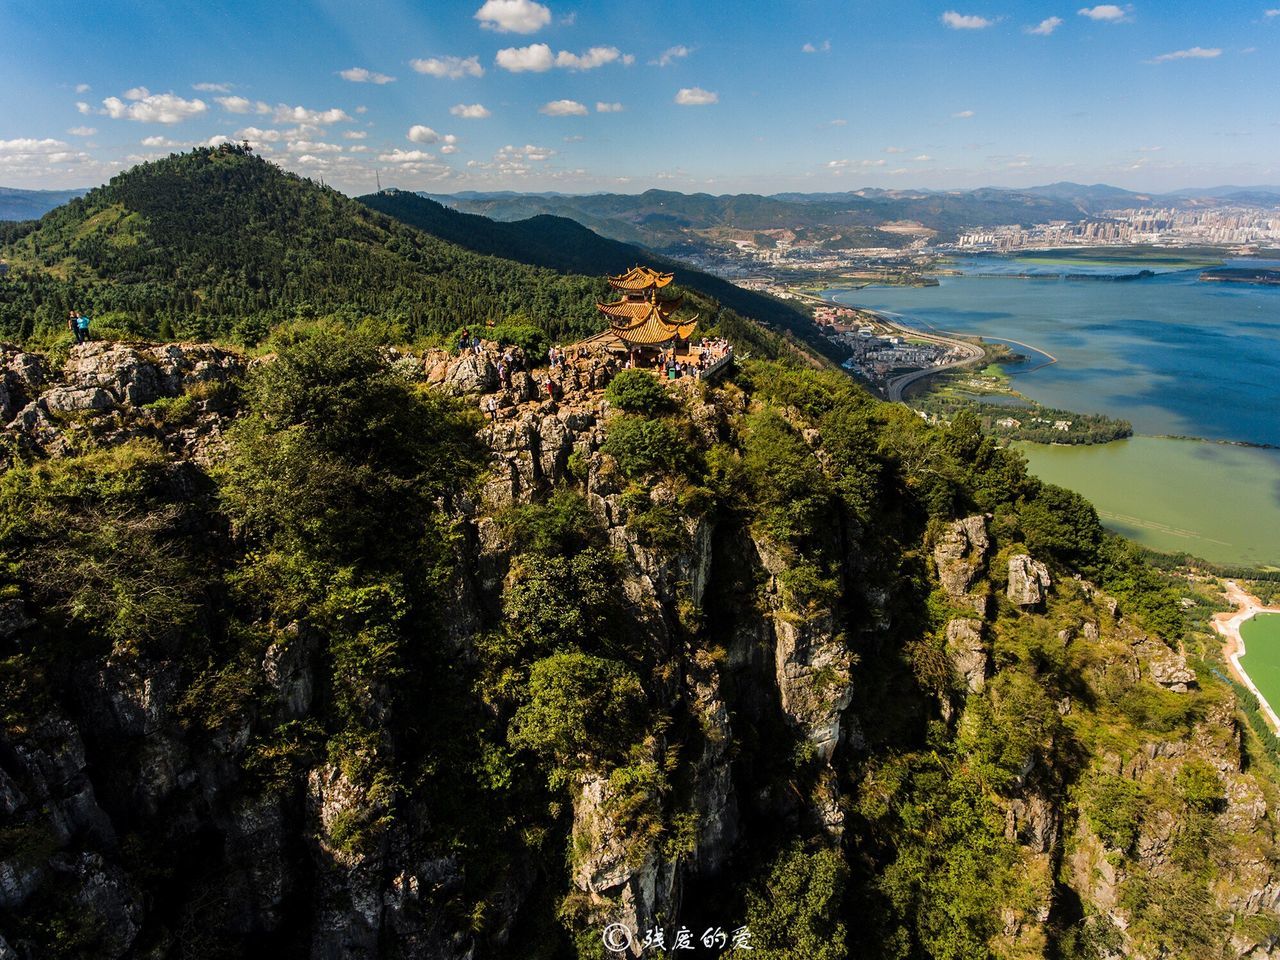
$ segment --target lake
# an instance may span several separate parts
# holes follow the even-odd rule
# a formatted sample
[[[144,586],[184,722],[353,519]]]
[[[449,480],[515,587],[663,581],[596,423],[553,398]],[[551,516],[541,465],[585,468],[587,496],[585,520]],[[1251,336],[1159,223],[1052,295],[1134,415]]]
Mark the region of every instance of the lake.
[[[1041,355],[1006,367],[1020,392],[1047,405],[1080,412],[1103,413],[1131,421],[1139,435],[1178,435],[1280,445],[1280,288],[1199,282],[1199,269],[1166,269],[1149,261],[1115,262],[1033,260],[987,256],[958,259],[959,276],[943,276],[938,287],[874,287],[826,292],[829,299],[893,314],[906,325],[1021,342],[1058,359],[1047,367]],[[1158,550],[1185,550],[1221,563],[1280,564],[1280,452],[1146,437],[1102,448],[1028,446],[1025,450],[1038,475],[1089,496],[1110,527]],[[1157,276],[1141,280],[1059,279],[1055,274],[1088,273],[1100,276],[1136,273],[1140,269],[1157,270]],[[1030,280],[1000,274],[1042,274]]]

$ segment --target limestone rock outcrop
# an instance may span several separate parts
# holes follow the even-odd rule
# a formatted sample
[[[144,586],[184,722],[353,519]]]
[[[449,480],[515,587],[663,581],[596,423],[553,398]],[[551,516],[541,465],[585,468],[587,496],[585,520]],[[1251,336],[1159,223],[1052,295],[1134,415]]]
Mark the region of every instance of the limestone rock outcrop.
[[[1043,605],[1052,582],[1047,566],[1026,554],[1015,554],[1009,558],[1007,597],[1013,604],[1026,608],[1031,608]]]

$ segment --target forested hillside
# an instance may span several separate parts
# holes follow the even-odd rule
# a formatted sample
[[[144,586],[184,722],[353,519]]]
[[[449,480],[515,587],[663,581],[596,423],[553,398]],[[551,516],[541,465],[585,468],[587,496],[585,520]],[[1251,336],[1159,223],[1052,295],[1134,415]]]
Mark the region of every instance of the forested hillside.
[[[252,341],[283,320],[334,314],[354,323],[369,317],[398,330],[404,339],[492,322],[533,324],[553,338],[569,338],[599,329],[593,302],[606,289],[598,278],[570,277],[470,252],[407,227],[331,190],[284,172],[262,159],[226,148],[198,150],[134,168],[44,217],[39,224],[0,252],[12,265],[9,279],[0,284],[0,336],[14,338],[61,327],[68,308],[92,314],[98,322],[137,335],[199,337],[235,335]]]
[[[725,280],[691,268],[640,247],[604,237],[565,217],[542,215],[512,222],[496,221],[482,216],[459,212],[414,192],[390,190],[358,198],[365,205],[435,236],[475,252],[500,257],[563,272],[595,276],[624,273],[637,263],[676,273],[680,287],[694,290],[724,307],[794,335],[818,353],[834,355],[831,344],[818,333],[810,318],[791,304],[769,296],[740,288]]]
[[[559,372],[563,395],[548,401],[527,371],[499,383],[496,354],[396,351],[333,327],[280,332],[268,363],[206,346],[83,344],[60,366],[37,354],[6,351],[6,471],[0,479],[0,955],[21,960],[276,957],[324,960],[604,960],[603,928],[621,923],[638,958],[644,936],[688,929],[695,956],[779,960],[1147,960],[1264,957],[1278,937],[1275,758],[1242,724],[1232,690],[1211,668],[1217,645],[1191,631],[1178,594],[1075,495],[1040,483],[965,416],[937,430],[900,405],[876,402],[844,376],[752,360],[722,383],[664,382],[586,355]]]

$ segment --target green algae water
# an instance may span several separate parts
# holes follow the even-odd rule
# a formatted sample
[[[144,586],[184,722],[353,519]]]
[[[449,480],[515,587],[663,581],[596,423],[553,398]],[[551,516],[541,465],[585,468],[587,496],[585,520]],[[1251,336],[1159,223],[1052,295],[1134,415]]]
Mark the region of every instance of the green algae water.
[[[1280,662],[1280,614],[1258,614],[1241,624],[1241,634],[1247,653],[1240,661],[1242,666],[1274,710],[1280,710]]]
[[[1032,472],[1044,480],[1079,492],[1093,503],[1105,525],[1155,550],[1190,553],[1209,561],[1227,565],[1280,565],[1280,452],[1190,440],[1136,437],[1103,445],[1063,446],[1023,443],[1016,445],[1027,458]]]

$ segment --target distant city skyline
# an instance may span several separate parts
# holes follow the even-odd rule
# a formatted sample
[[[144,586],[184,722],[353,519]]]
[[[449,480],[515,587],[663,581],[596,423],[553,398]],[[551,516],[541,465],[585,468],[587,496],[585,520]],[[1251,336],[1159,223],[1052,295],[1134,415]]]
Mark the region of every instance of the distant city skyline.
[[[825,2],[711,4],[669,0],[643,5],[522,0],[307,2],[144,5],[50,1],[0,8],[0,185],[31,189],[94,186],[131,165],[196,145],[245,139],[280,166],[356,195],[382,185],[442,193],[491,190],[636,193],[652,187],[710,193],[1021,187],[1068,179],[1156,193],[1191,187],[1280,183],[1280,112],[1273,95],[1280,72],[1280,9],[1262,2],[1126,4]]]

